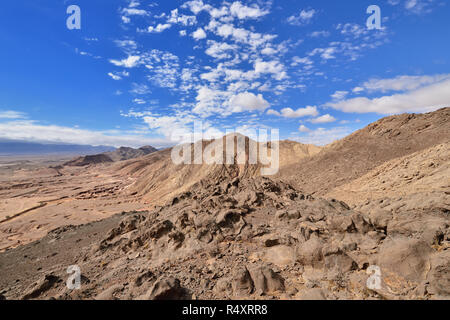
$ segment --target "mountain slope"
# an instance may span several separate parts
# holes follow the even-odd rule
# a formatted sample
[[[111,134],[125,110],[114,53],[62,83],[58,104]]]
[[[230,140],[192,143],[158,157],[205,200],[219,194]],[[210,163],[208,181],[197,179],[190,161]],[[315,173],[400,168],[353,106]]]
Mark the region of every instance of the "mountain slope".
[[[327,197],[331,197],[344,201],[350,205],[354,205],[388,197],[392,198],[405,196],[420,193],[422,194],[434,192],[441,192],[450,191],[450,142],[446,142],[419,152],[389,161],[377,167],[361,177],[347,184],[337,187],[327,194]]]
[[[151,146],[145,146],[140,148],[136,149],[128,147],[121,147],[111,152],[108,152],[104,154],[108,156],[115,162],[118,161],[122,161],[136,158],[150,154],[157,151],[157,149]]]
[[[242,156],[245,160],[245,163],[229,165],[225,164],[206,164],[203,160],[201,164],[190,165],[188,164],[174,164],[171,158],[172,149],[166,149],[135,160],[131,160],[116,166],[113,170],[118,172],[123,175],[131,176],[136,179],[134,185],[130,188],[130,192],[143,196],[146,201],[153,202],[164,203],[166,200],[178,194],[186,191],[192,186],[198,183],[209,184],[232,179],[237,177],[244,178],[255,177],[261,175],[261,168],[266,167],[259,162],[256,164],[249,164],[249,143],[255,143],[254,141],[239,134],[234,135],[235,147],[239,138],[245,140],[246,149],[239,151],[235,148],[234,160]],[[281,141],[279,145],[280,153],[280,167],[286,166],[292,163],[296,163],[321,151],[321,148],[309,145],[303,145],[299,143],[290,141]],[[197,146],[202,145],[203,151],[207,148],[214,148],[218,143],[223,143],[224,147],[224,154],[226,149],[226,137],[221,139],[209,141],[202,141],[196,142]],[[194,155],[192,151],[192,158],[194,163]],[[225,159],[225,155],[221,159]]]
[[[285,179],[294,185],[310,193],[323,195],[338,186],[343,185],[362,176],[376,167],[387,161],[429,148],[438,144],[450,141],[450,108],[444,108],[434,112],[425,114],[404,114],[384,118],[352,134],[345,138],[325,147],[320,153],[299,163],[281,169],[279,176]]]
[[[82,156],[69,161],[64,164],[66,166],[85,166],[98,164],[102,164],[121,161],[137,158],[150,154],[158,150],[150,146],[145,146],[138,149],[131,148],[127,147],[121,147],[113,151],[92,155]]]

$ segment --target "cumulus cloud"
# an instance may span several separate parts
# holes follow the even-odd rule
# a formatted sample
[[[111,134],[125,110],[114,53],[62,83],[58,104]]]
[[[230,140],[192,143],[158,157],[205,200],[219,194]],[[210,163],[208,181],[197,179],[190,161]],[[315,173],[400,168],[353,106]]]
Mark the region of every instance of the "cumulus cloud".
[[[237,1],[230,6],[230,12],[231,14],[239,19],[255,19],[265,15],[269,13],[269,11],[263,10],[258,7],[260,6],[254,5],[251,7],[244,5],[241,2]]]
[[[255,111],[255,110],[262,111],[266,110],[270,105],[263,97],[262,94],[255,95],[255,94],[247,92],[243,92],[245,93],[240,93],[231,97],[229,101],[229,105],[231,108],[232,112]]]
[[[192,26],[196,24],[197,20],[196,16],[191,16],[180,14],[179,15],[178,9],[171,10],[171,14],[167,21],[168,23],[173,24],[180,24],[184,26]]]
[[[328,123],[335,122],[336,120],[334,117],[329,114],[325,114],[325,115],[318,117],[314,119],[309,120],[311,123],[316,124]]]
[[[151,145],[157,147],[167,146],[171,144],[170,140],[159,138],[153,138],[142,135],[134,135],[127,132],[123,132],[115,130],[109,131],[96,131],[71,127],[52,125],[44,125],[34,121],[17,120],[3,123],[0,123],[0,139],[21,140],[34,142],[55,143],[65,143],[87,145],[105,145],[117,147],[123,146],[138,147],[145,145]]]
[[[131,55],[133,56],[129,56],[125,59],[119,60],[112,59],[108,60],[113,64],[120,67],[131,68],[133,68],[137,66],[138,65],[141,58],[140,56],[135,56]]]
[[[207,43],[209,47],[208,48],[205,52],[208,55],[214,58],[219,59],[226,59],[231,57],[230,52],[231,51],[237,50],[238,47],[235,45],[231,45],[227,43],[223,42],[219,42],[211,40],[210,39]]]
[[[394,91],[400,91],[413,90],[421,87],[427,85],[439,82],[445,80],[450,79],[450,74],[439,74],[441,75],[423,76],[413,76],[403,75],[388,79],[372,79],[366,82],[361,86],[368,91],[379,91],[383,92]]]
[[[305,132],[310,132],[311,130],[304,125],[300,125],[300,127],[298,129],[299,131],[304,133]]]
[[[196,40],[200,40],[206,38],[207,36],[205,32],[202,28],[198,28],[194,33],[193,31],[192,37]]]
[[[330,96],[334,99],[332,100],[341,100],[345,98],[348,94],[348,91],[336,91],[335,93]]]
[[[267,61],[257,60],[254,65],[254,69],[255,73],[260,74],[260,73],[265,74],[272,74],[273,78],[277,80],[282,80],[286,78],[287,78],[287,73],[286,73],[284,65],[278,61],[274,60],[275,61]]]
[[[304,25],[310,23],[316,13],[317,12],[313,9],[309,9],[311,10],[303,10],[297,15],[293,15],[289,17],[288,17],[287,21],[289,24],[299,26]]]
[[[326,105],[340,111],[352,113],[369,113],[371,112],[385,115],[396,114],[406,112],[428,112],[436,110],[443,107],[448,107],[450,104],[450,80],[445,80],[440,82],[402,93],[374,98],[360,97],[344,100],[337,102],[331,102]]]
[[[154,26],[150,26],[147,28],[147,32],[150,33],[160,33],[172,27],[173,26],[169,23],[164,23],[166,24],[158,24],[155,28]]]
[[[316,116],[319,114],[316,106],[307,106],[307,107],[294,110],[291,108],[285,108],[281,110],[281,112],[276,111],[271,109],[266,112],[268,113],[266,114],[279,116],[287,118],[297,118],[309,116]]]

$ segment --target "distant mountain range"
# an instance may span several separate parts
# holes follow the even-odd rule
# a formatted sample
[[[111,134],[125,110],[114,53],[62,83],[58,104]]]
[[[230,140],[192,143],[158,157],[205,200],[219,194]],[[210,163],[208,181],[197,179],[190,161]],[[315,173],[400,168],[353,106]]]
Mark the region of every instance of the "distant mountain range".
[[[141,157],[158,151],[157,149],[151,146],[144,146],[138,149],[126,147],[121,147],[113,151],[98,154],[82,156],[76,158],[70,161],[65,163],[64,165],[69,166],[83,166],[114,162],[127,160]]]
[[[75,154],[79,155],[94,154],[115,151],[116,148],[108,146],[74,145],[76,144],[52,144],[29,142],[24,141],[4,140],[0,140],[0,155],[34,155],[57,154]]]

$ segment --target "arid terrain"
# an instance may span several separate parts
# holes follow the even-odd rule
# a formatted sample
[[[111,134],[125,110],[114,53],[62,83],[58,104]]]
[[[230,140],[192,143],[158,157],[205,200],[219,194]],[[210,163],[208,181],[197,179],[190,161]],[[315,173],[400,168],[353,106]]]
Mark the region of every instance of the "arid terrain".
[[[11,299],[391,299],[450,299],[450,107],[426,114],[404,114],[384,118],[324,148],[290,141],[280,141],[280,169],[277,175],[264,177],[259,173],[263,164],[207,165],[173,164],[170,149],[122,149],[94,156],[26,159],[0,158],[0,298]],[[66,285],[69,275],[66,271],[71,264],[79,266],[82,274],[80,290],[69,290]],[[380,269],[381,286],[375,288],[366,286],[373,266]],[[204,148],[219,141],[198,141]],[[236,139],[249,139],[236,134]]]

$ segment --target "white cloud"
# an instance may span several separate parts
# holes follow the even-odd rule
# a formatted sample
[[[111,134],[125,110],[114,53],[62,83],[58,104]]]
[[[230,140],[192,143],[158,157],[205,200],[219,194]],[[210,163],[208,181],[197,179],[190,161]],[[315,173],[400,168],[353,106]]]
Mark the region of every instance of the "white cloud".
[[[370,99],[366,97],[362,97],[354,98],[337,102],[331,102],[325,105],[344,112],[367,113],[372,112],[380,114],[394,114],[406,112],[428,112],[436,110],[443,107],[448,107],[450,104],[450,80],[444,80],[444,81],[433,84],[414,90],[399,94]]]
[[[118,47],[123,49],[126,52],[133,52],[137,47],[137,43],[133,40],[115,40],[114,42]]]
[[[336,91],[335,93],[330,96],[334,99],[332,100],[341,100],[345,98],[348,94],[350,92],[346,91]]]
[[[108,73],[108,77],[109,76],[114,80],[120,80],[124,77],[128,77],[129,76],[129,72],[125,71],[121,72],[112,72]]]
[[[196,40],[200,40],[206,38],[207,36],[205,32],[202,28],[198,28],[192,35],[192,37]]]
[[[205,52],[205,53],[210,56],[217,59],[226,59],[231,57],[230,52],[231,51],[233,51],[237,49],[237,45],[231,45],[227,43],[223,42],[217,42],[209,39],[207,43],[209,47]]]
[[[178,9],[175,9],[171,11],[171,14],[167,21],[168,23],[173,24],[180,24],[184,26],[192,26],[196,24],[197,22],[196,16],[181,15],[178,13]]]
[[[138,98],[137,98],[133,100],[134,103],[139,104],[145,104],[146,102],[145,100]]]
[[[417,14],[424,14],[429,13],[431,12],[433,8],[432,7],[434,0],[406,0],[404,5],[405,9],[412,13]]]
[[[211,6],[209,5],[204,4],[202,0],[192,0],[194,1],[189,1],[185,3],[180,7],[184,8],[188,8],[196,15],[202,11],[211,9]]]
[[[118,81],[116,80],[120,80],[123,78],[118,75],[114,74],[110,72],[109,74],[108,72],[108,77],[109,75],[112,79]]]
[[[42,125],[35,121],[11,121],[4,123],[0,123],[0,138],[15,140],[21,140],[35,142],[58,143],[65,143],[87,145],[106,145],[118,147],[122,146],[139,147],[146,145],[152,145],[156,147],[167,146],[172,143],[167,139],[155,138],[148,137],[144,135],[134,135],[127,132],[123,132],[115,130],[107,131],[96,131],[71,127],[67,127],[54,125]]]
[[[402,91],[418,89],[418,88],[445,80],[450,79],[450,74],[440,74],[442,75],[424,76],[410,76],[404,75],[389,79],[372,79],[366,82],[362,85],[366,90],[371,91],[379,91],[383,92],[394,91]]]
[[[267,47],[262,50],[261,51],[262,54],[267,55],[273,55],[277,53],[278,51],[271,47]]]
[[[179,33],[180,36],[186,36],[187,35],[187,31],[185,30],[180,30]]]
[[[349,36],[351,36],[354,38],[358,38],[369,33],[369,30],[364,26],[358,25],[360,24],[351,23],[348,23],[344,24],[338,24],[336,28],[338,30],[340,30],[341,34]]]
[[[131,68],[135,67],[138,65],[141,58],[140,56],[128,56],[127,58],[119,61],[119,60],[110,59],[109,61],[113,64],[120,67]]]
[[[239,19],[255,19],[268,14],[270,12],[261,9],[256,5],[249,7],[245,5],[238,1],[235,1],[230,7],[230,13],[234,16],[235,16]]]
[[[246,44],[251,46],[255,51],[257,47],[265,45],[269,42],[276,38],[276,35],[266,34],[257,33],[249,31],[243,28],[237,28],[230,24],[226,24],[210,23],[207,29],[214,31],[216,35],[220,36],[226,39],[230,37],[236,42]]]
[[[299,125],[301,126],[297,129],[301,132],[310,132],[311,130],[304,125]]]
[[[326,31],[315,31],[310,34],[310,37],[316,38],[321,37],[328,37],[330,34],[330,32]]]
[[[284,65],[278,61],[275,60],[271,61],[267,61],[257,60],[254,65],[255,73],[260,74],[260,73],[265,74],[272,74],[273,78],[277,80],[282,80],[286,78],[287,78],[287,73],[286,73]]]
[[[304,25],[310,23],[316,12],[314,9],[309,9],[311,10],[303,10],[297,15],[290,16],[287,20],[288,23],[292,25],[298,25],[296,26]]]
[[[255,110],[262,111],[266,110],[270,105],[263,97],[262,94],[254,95],[253,93],[246,92],[240,93],[231,97],[229,101],[229,105],[231,108],[232,112],[255,111]]]
[[[144,84],[140,84],[134,83],[132,85],[132,90],[131,88],[130,92],[135,94],[142,95],[151,93],[151,92],[148,86]]]
[[[140,16],[144,16],[148,15],[147,11],[141,9],[129,8],[124,8],[122,11],[122,13],[128,16],[132,16],[135,15]]]
[[[291,64],[291,66],[296,66],[300,64],[308,65],[312,65],[313,63],[313,61],[309,58],[307,57],[301,58],[297,56],[295,56],[292,58],[293,62]]]
[[[160,33],[170,28],[171,28],[172,25],[168,23],[164,24],[159,24],[155,27],[153,26],[149,26],[147,30],[148,33]]]
[[[343,138],[351,133],[351,129],[344,127],[336,127],[328,129],[323,128],[319,128],[315,130],[308,132],[306,136],[300,137],[294,137],[289,139],[306,144],[312,144],[321,146],[326,145],[335,141]]]
[[[0,119],[22,119],[26,118],[26,114],[21,112],[9,110],[3,111],[0,110]]]
[[[320,55],[321,58],[325,60],[336,59],[335,54],[337,50],[337,48],[335,47],[329,47],[325,48],[316,48],[309,53],[310,56]]]
[[[337,120],[334,117],[329,114],[325,114],[325,115],[318,117],[314,119],[308,121],[314,124],[318,124],[327,123],[335,122]]]
[[[307,107],[294,110],[291,108],[285,108],[280,111],[282,112],[278,112],[274,110],[268,110],[267,114],[271,115],[275,115],[287,118],[298,118],[308,116],[317,116],[318,114],[317,107],[315,106],[307,106]]]
[[[198,87],[196,99],[197,102],[195,106],[192,111],[196,114],[198,114],[204,117],[211,115],[215,113],[230,114],[230,112],[227,113],[223,106],[223,102],[229,97],[229,93],[225,91],[210,88],[206,86],[203,86],[199,88]]]

